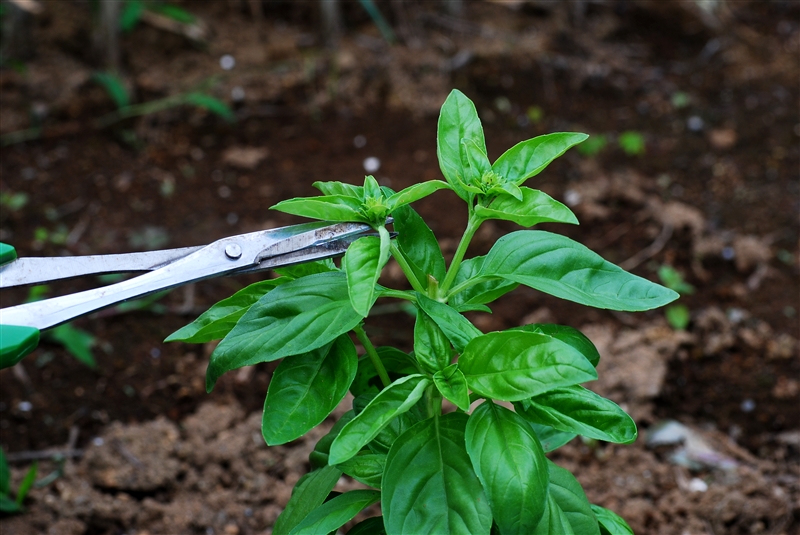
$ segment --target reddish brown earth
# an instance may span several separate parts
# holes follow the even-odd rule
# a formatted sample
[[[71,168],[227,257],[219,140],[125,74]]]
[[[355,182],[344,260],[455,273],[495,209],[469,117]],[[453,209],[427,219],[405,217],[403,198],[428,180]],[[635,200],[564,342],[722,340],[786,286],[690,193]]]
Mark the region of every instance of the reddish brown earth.
[[[0,193],[27,193],[29,201],[22,209],[1,208],[0,237],[24,255],[98,254],[198,244],[229,235],[298,221],[267,209],[282,199],[313,194],[313,180],[361,181],[365,157],[380,158],[379,181],[396,188],[439,176],[435,152],[436,111],[453,86],[474,99],[483,120],[492,159],[517,141],[552,131],[583,131],[612,140],[597,157],[571,151],[529,184],[569,202],[583,224],[575,228],[551,226],[653,281],[660,265],[673,265],[697,291],[681,299],[692,314],[687,331],[673,331],[660,311],[631,315],[589,310],[522,289],[498,301],[494,314],[472,317],[484,332],[538,320],[580,327],[601,350],[600,380],[591,388],[621,403],[638,421],[642,438],[630,447],[574,442],[551,456],[578,476],[591,500],[621,513],[638,534],[800,534],[800,271],[799,244],[800,170],[800,10],[795,2],[727,2],[714,14],[701,16],[692,3],[589,2],[585,10],[536,3],[469,2],[462,17],[445,16],[431,2],[381,3],[404,42],[389,48],[357,4],[346,4],[346,32],[337,49],[319,47],[316,16],[308,5],[268,4],[262,19],[225,2],[182,3],[213,30],[204,48],[152,26],[142,26],[123,38],[123,71],[139,103],[186,91],[214,75],[211,93],[228,102],[235,87],[245,90],[233,125],[201,110],[181,107],[95,130],[91,120],[113,110],[113,103],[91,79],[89,5],[49,3],[34,28],[38,52],[29,62],[0,70],[0,134],[31,128],[34,114],[43,115],[44,138],[2,147]],[[226,375],[210,395],[204,391],[204,369],[213,346],[165,344],[160,340],[254,278],[211,280],[170,294],[140,312],[109,310],[74,322],[95,337],[96,370],[81,365],[60,346],[46,341],[17,368],[0,372],[0,445],[12,455],[66,448],[72,430],[82,454],[68,461],[56,482],[31,491],[25,514],[0,518],[2,533],[268,533],[293,484],[308,469],[307,453],[324,429],[284,447],[266,448],[259,434],[260,412],[273,365],[260,365]],[[441,191],[416,206],[451,254],[466,218],[455,196]],[[710,461],[689,467],[675,451],[691,458],[696,448],[646,445],[647,434],[664,420],[678,421],[713,454]],[[367,322],[375,342],[409,349],[410,317],[390,311]],[[627,156],[614,141],[623,131],[639,131],[647,142],[644,154]],[[471,252],[481,253],[514,225],[497,223],[481,231]],[[52,284],[51,295],[88,288],[96,279]],[[23,301],[27,289],[3,291],[3,307]],[[30,461],[12,462],[15,485]],[[219,69],[222,54],[237,58],[233,70]],[[58,467],[47,459],[39,464],[42,477]],[[388,267],[384,283],[395,284],[396,269]]]

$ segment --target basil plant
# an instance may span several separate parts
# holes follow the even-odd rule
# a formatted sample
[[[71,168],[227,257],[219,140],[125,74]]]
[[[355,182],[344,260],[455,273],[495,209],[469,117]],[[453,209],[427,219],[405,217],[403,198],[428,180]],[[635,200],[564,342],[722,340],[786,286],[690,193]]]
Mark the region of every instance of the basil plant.
[[[353,242],[338,266],[329,260],[278,269],[278,277],[253,284],[217,304],[167,339],[198,343],[222,339],[210,358],[206,379],[209,392],[223,373],[248,365],[281,359],[270,382],[263,410],[262,433],[267,445],[288,444],[324,421],[349,391],[354,397],[352,407],[317,444],[309,459],[313,470],[300,479],[272,531],[275,535],[332,534],[364,509],[379,502],[382,515],[359,522],[349,534],[590,535],[633,533],[615,513],[590,503],[574,475],[550,461],[545,455],[579,435],[604,442],[631,443],[638,437],[634,421],[616,404],[581,385],[597,378],[598,351],[588,338],[571,326],[539,323],[484,334],[463,314],[472,311],[490,312],[489,304],[520,285],[587,306],[622,311],[642,311],[662,306],[678,298],[676,292],[627,272],[566,236],[529,228],[544,222],[579,223],[570,209],[543,192],[524,185],[566,151],[588,137],[580,133],[552,133],[517,143],[492,163],[487,156],[483,129],[473,102],[455,89],[443,104],[438,122],[437,155],[444,180],[425,181],[395,193],[367,175],[362,187],[340,182],[316,182],[319,196],[286,200],[272,207],[285,213],[334,222],[365,222],[376,232]],[[467,205],[468,221],[457,249],[448,264],[434,234],[410,204],[439,190],[456,195]],[[377,298],[400,299],[411,305],[416,315],[411,354],[393,347],[374,347],[364,327]],[[471,240],[485,220],[508,220],[524,228],[501,237],[485,256],[465,257]],[[378,279],[390,256],[398,263],[409,283],[404,289],[381,286]],[[369,487],[340,494],[331,491],[343,473]],[[385,228],[392,223],[396,238]],[[359,356],[355,340],[364,348]]]

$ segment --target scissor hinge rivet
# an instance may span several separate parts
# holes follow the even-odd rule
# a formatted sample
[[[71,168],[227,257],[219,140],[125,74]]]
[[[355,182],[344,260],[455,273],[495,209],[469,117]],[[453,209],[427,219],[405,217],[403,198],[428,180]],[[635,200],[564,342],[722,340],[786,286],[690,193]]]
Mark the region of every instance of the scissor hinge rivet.
[[[241,247],[237,244],[230,244],[225,247],[225,253],[227,257],[234,260],[239,259],[242,255],[242,251]]]

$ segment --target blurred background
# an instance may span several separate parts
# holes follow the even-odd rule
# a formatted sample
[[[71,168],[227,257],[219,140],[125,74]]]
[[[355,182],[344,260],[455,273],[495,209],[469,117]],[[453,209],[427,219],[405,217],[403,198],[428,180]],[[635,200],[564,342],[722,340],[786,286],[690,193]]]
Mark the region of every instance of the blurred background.
[[[282,199],[315,194],[311,183],[320,179],[362,183],[364,173],[395,189],[440,176],[435,150],[437,111],[453,87],[477,103],[492,160],[518,141],[554,131],[584,131],[592,136],[527,184],[569,204],[582,223],[576,229],[545,224],[547,230],[567,234],[627,269],[682,293],[674,307],[635,315],[589,310],[522,289],[498,301],[493,313],[471,316],[484,332],[532,322],[562,323],[582,329],[601,350],[600,380],[588,386],[620,403],[640,425],[640,439],[629,447],[574,441],[550,456],[576,474],[591,501],[621,513],[639,535],[800,534],[800,109],[800,4],[792,1],[705,0],[311,1],[72,1],[4,0],[0,7],[0,238],[24,256],[102,254],[202,244],[223,236],[300,222],[267,209]],[[95,314],[49,332],[39,349],[16,367],[0,372],[0,441],[9,461],[13,491],[38,459],[38,474],[21,512],[0,517],[2,533],[267,533],[307,464],[308,451],[328,427],[284,447],[266,448],[259,432],[261,407],[274,364],[263,364],[224,376],[212,394],[205,394],[203,373],[213,345],[164,344],[160,341],[216,302],[256,279],[243,277],[209,281]],[[451,255],[467,218],[460,199],[441,191],[415,205]],[[408,348],[413,318],[388,307],[366,325],[376,341]],[[113,282],[106,277],[2,292],[2,306]],[[483,228],[470,252],[481,255],[514,225],[494,221]],[[383,283],[398,284],[397,269],[389,265]]]

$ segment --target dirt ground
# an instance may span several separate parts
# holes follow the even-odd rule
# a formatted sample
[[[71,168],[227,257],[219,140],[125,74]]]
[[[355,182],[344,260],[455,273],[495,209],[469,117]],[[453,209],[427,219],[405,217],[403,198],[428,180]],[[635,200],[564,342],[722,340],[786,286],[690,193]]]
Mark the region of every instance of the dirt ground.
[[[794,2],[720,1],[705,11],[699,2],[607,1],[561,3],[468,1],[457,17],[434,2],[378,2],[399,38],[389,46],[358,3],[344,3],[344,31],[337,47],[322,46],[314,3],[258,2],[176,2],[203,20],[208,30],[202,43],[144,23],[121,39],[121,71],[137,104],[202,87],[233,106],[238,120],[231,124],[199,108],[179,107],[97,129],[94,120],[114,110],[114,103],[92,79],[90,2],[48,2],[34,21],[35,55],[23,62],[6,62],[0,71],[0,195],[0,238],[26,256],[100,254],[201,244],[232,234],[294,223],[298,220],[266,209],[280,200],[313,193],[313,180],[362,181],[368,156],[380,159],[376,178],[395,189],[439,176],[435,150],[436,112],[451,88],[459,88],[475,101],[484,124],[491,159],[518,141],[553,131],[583,131],[609,141],[595,156],[572,150],[529,184],[569,203],[582,223],[574,229],[548,225],[642,276],[658,281],[658,268],[672,265],[696,291],[680,298],[691,314],[686,330],[673,330],[661,310],[631,315],[590,310],[522,289],[499,300],[492,314],[471,317],[484,332],[540,320],[579,327],[601,350],[600,380],[587,386],[619,403],[637,419],[641,438],[630,447],[574,441],[550,456],[578,476],[590,500],[620,513],[639,535],[800,534],[800,83],[800,5]],[[0,443],[11,459],[14,488],[37,457],[40,480],[55,471],[59,477],[30,491],[25,514],[0,517],[0,532],[6,534],[268,534],[294,484],[308,469],[307,454],[333,420],[292,444],[268,449],[260,435],[260,413],[274,363],[224,375],[211,395],[204,392],[205,365],[213,347],[160,342],[218,300],[257,279],[242,277],[208,281],[178,290],[139,310],[111,308],[73,323],[94,337],[95,370],[81,364],[49,338],[17,367],[0,372]],[[453,195],[442,191],[416,205],[452,255],[467,215]],[[409,349],[413,318],[389,309],[366,324],[376,343]],[[514,225],[497,222],[482,229],[470,253],[480,254]],[[630,155],[617,144],[624,132],[637,132],[645,142],[643,151]],[[74,280],[50,285],[51,296],[95,286],[98,280]],[[2,291],[2,306],[20,303],[29,296],[26,288]],[[20,142],[18,132],[42,125],[41,138]],[[384,283],[397,284],[397,269],[389,265]],[[220,67],[224,55],[234,58],[233,69]],[[357,485],[343,478],[339,491]],[[23,192],[28,203],[9,201]]]

